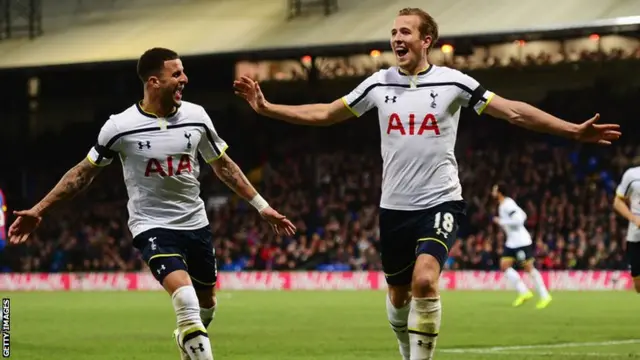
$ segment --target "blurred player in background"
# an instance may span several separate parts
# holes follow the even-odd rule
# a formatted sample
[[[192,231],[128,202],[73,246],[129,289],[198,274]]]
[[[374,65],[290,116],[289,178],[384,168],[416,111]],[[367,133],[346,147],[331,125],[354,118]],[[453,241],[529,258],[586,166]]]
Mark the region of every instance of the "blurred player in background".
[[[382,263],[389,289],[386,302],[388,318],[399,342],[403,359],[417,360],[432,359],[441,323],[441,306],[438,283],[442,266],[455,239],[460,220],[466,213],[454,150],[461,107],[467,107],[479,114],[486,113],[526,128],[558,135],[582,141],[606,144],[620,136],[617,125],[596,125],[599,115],[579,125],[564,121],[522,102],[507,100],[485,89],[474,79],[454,69],[428,64],[428,53],[438,39],[438,25],[429,14],[418,8],[407,8],[400,11],[390,32],[391,46],[396,55],[397,67],[381,70],[366,79],[348,95],[331,103],[294,106],[272,104],[265,99],[258,83],[245,76],[233,82],[236,94],[246,100],[258,114],[296,124],[325,126],[341,122],[377,107],[381,137],[381,150],[383,161],[383,179],[379,218]]]
[[[616,190],[616,196],[613,206],[617,213],[629,221],[626,248],[627,257],[634,282],[636,292],[640,293],[640,166],[626,170]]]
[[[521,306],[525,302],[533,298],[533,294],[527,287],[522,280],[519,274],[512,266],[516,263],[523,268],[524,271],[528,273],[535,287],[540,299],[536,306],[539,310],[548,306],[552,299],[545,285],[541,275],[534,265],[535,259],[533,255],[532,238],[525,226],[525,222],[527,218],[526,212],[520,208],[514,200],[506,195],[510,193],[503,182],[493,186],[491,194],[495,200],[499,203],[498,216],[493,218],[493,222],[504,230],[506,237],[506,242],[504,252],[500,262],[501,269],[505,274],[510,283],[515,287],[519,295],[512,305],[515,307]]]
[[[217,176],[237,194],[251,203],[278,233],[293,235],[295,228],[288,219],[270,207],[249,182],[240,169],[225,152],[228,146],[218,135],[209,116],[201,106],[182,101],[182,92],[188,81],[181,61],[176,53],[167,49],[155,48],[147,51],[140,57],[137,68],[139,76],[144,85],[144,99],[119,114],[111,116],[101,129],[97,142],[84,160],[67,172],[51,192],[30,210],[14,212],[18,216],[8,233],[13,244],[23,242],[39,225],[43,217],[62,201],[71,198],[88,187],[103,167],[111,163],[114,157],[120,156],[128,196],[129,227],[132,233],[134,246],[141,252],[152,273],[170,295],[177,318],[177,329],[173,332],[183,359],[212,360],[213,356],[206,328],[213,318],[216,304],[215,287],[217,276],[216,260],[212,236],[203,201],[200,197],[198,153],[210,164]]]

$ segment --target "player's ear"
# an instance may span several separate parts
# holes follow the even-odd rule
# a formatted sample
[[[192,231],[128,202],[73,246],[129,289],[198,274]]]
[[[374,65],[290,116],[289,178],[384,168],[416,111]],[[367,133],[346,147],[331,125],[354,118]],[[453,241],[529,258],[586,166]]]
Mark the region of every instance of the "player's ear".
[[[424,50],[428,50],[430,48],[433,41],[433,38],[429,35],[423,37],[423,46],[422,46]]]
[[[149,76],[148,82],[151,86],[155,88],[159,88],[160,86],[160,81],[158,77],[156,76],[151,76],[150,78]]]

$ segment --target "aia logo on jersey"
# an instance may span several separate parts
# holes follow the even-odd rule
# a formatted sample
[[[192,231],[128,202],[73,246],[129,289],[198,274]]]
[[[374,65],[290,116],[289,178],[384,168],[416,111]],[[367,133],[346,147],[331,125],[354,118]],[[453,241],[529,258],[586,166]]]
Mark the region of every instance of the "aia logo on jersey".
[[[158,174],[163,177],[180,175],[185,172],[192,173],[192,165],[189,155],[183,154],[179,160],[169,155],[166,160],[160,160],[153,158],[149,159],[145,171],[145,177],[149,177],[153,174]]]
[[[389,116],[387,129],[387,133],[389,136],[392,132],[396,132],[402,135],[422,135],[426,132],[432,132],[436,135],[440,135],[440,131],[437,120],[433,114],[427,114],[421,119],[416,122],[416,114],[410,113],[408,119],[408,123],[404,124],[399,114],[394,113]]]

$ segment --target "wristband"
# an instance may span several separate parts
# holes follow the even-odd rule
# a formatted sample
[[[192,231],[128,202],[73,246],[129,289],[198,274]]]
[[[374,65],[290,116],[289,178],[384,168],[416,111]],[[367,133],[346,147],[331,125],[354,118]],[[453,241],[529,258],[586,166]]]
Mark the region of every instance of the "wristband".
[[[249,202],[258,212],[262,212],[264,210],[269,207],[269,205],[265,199],[259,194],[257,194],[254,198],[249,201]]]

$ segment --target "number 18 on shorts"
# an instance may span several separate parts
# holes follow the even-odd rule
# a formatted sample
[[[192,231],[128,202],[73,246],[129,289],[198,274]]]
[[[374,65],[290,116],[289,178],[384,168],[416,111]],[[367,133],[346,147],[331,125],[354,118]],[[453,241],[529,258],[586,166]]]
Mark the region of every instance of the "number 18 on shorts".
[[[456,238],[461,219],[466,215],[466,203],[462,201],[449,201],[429,209],[410,211],[380,209],[380,228],[381,256],[383,268],[388,285],[410,285],[416,258],[421,254],[428,254],[436,258],[442,268],[448,257],[448,253]]]

